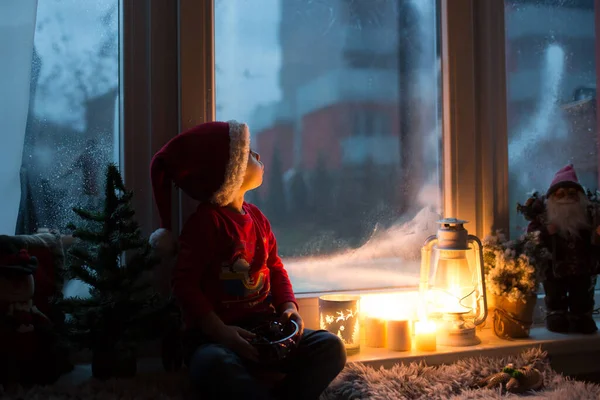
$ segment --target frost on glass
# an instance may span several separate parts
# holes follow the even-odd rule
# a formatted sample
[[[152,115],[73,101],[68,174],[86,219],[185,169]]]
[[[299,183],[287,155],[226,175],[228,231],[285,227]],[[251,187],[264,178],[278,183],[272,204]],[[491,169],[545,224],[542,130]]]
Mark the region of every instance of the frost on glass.
[[[40,228],[64,230],[67,223],[73,220],[72,206],[88,206],[98,203],[101,195],[103,175],[108,161],[118,161],[118,148],[119,26],[119,0],[84,1],[74,0],[44,0],[38,2],[37,17],[31,66],[29,113],[24,141],[23,158],[20,173],[20,183],[22,191],[19,213],[16,229],[16,233],[31,233]]]
[[[218,120],[238,119],[249,123],[254,148],[259,152],[266,166],[263,186],[247,199],[258,205],[270,219],[278,239],[279,249],[297,292],[416,285],[419,275],[420,248],[425,238],[435,232],[440,210],[440,91],[438,17],[435,0],[216,0],[215,5],[216,37],[216,107]]]
[[[509,153],[509,179],[511,214],[511,232],[513,236],[521,233],[526,223],[522,216],[517,215],[515,204],[526,200],[528,192],[535,190],[545,193],[556,171],[568,163],[574,164],[581,183],[592,190],[598,187],[597,129],[596,120],[596,48],[593,0],[505,0],[506,40]]]

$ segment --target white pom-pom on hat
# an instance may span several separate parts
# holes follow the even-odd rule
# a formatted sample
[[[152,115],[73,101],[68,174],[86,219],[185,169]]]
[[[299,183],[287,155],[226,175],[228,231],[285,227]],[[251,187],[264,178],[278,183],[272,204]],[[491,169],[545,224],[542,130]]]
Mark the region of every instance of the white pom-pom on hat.
[[[172,232],[164,228],[159,228],[150,235],[149,242],[153,250],[157,252],[158,255],[163,256],[173,255],[176,254],[177,246],[176,242],[177,238],[172,234]]]

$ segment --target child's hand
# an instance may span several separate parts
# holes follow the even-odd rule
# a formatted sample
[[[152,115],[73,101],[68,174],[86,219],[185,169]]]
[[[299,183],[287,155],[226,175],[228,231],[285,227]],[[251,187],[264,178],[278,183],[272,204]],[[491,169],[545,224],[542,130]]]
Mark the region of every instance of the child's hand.
[[[258,352],[256,348],[249,343],[249,340],[255,337],[255,334],[242,328],[235,326],[228,326],[227,324],[219,334],[218,341],[225,346],[235,352],[240,356],[246,359],[258,362]]]
[[[299,328],[299,335],[302,335],[304,328],[304,323],[298,311],[295,306],[296,305],[292,305],[284,310],[281,315],[281,322],[284,323],[288,321],[288,320],[292,320],[296,322],[298,324]]]

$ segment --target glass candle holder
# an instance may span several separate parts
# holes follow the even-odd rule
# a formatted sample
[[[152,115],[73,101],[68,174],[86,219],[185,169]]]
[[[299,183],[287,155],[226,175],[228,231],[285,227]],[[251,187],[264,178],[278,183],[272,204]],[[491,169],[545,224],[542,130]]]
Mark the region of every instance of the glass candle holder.
[[[356,295],[334,294],[319,296],[319,312],[320,328],[336,334],[343,342],[348,354],[354,354],[360,352],[360,329],[359,312],[360,296]]]

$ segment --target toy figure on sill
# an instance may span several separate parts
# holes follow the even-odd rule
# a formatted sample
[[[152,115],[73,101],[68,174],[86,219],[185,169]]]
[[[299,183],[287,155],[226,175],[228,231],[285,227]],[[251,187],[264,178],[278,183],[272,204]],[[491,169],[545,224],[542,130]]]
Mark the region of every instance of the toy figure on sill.
[[[34,280],[33,275],[37,267],[37,261],[35,257],[31,257],[25,249],[17,250],[13,248],[9,249],[4,246],[0,251],[0,382],[6,390],[17,385],[49,384],[54,382],[60,375],[55,343],[55,337],[52,332],[50,320],[36,308],[32,301],[34,290]]]
[[[513,364],[509,364],[499,372],[491,375],[477,382],[473,387],[484,387],[489,389],[498,388],[509,393],[519,394],[539,390],[543,387],[544,381],[542,373],[533,365],[528,365],[521,368],[515,368]]]
[[[557,172],[545,196],[538,197],[535,193],[524,206],[519,205],[519,211],[530,221],[527,232],[540,231],[540,239],[552,254],[549,266],[543,273],[543,285],[545,293],[546,319],[547,330],[560,333],[568,332],[590,334],[598,330],[592,315],[594,310],[594,292],[597,277],[600,247],[597,238],[600,231],[597,205],[585,191],[579,182],[573,165],[568,165]]]
[[[246,398],[318,399],[321,393],[345,366],[346,356],[344,345],[336,335],[326,331],[304,329],[290,280],[277,251],[277,244],[268,220],[257,207],[244,201],[245,193],[262,185],[264,166],[258,154],[250,149],[250,133],[247,125],[230,121],[204,123],[174,137],[153,158],[151,168],[153,191],[161,222],[161,228],[151,235],[150,240],[159,255],[177,254],[172,276],[174,297],[181,309],[184,321],[184,353],[194,391],[201,399]],[[173,184],[200,204],[184,225],[178,241],[171,233],[171,192]],[[293,324],[297,327],[285,341],[287,348],[271,348],[269,343],[256,341],[261,335],[255,331],[268,322],[273,327],[281,327],[282,336]],[[262,380],[265,375],[275,379]]]

